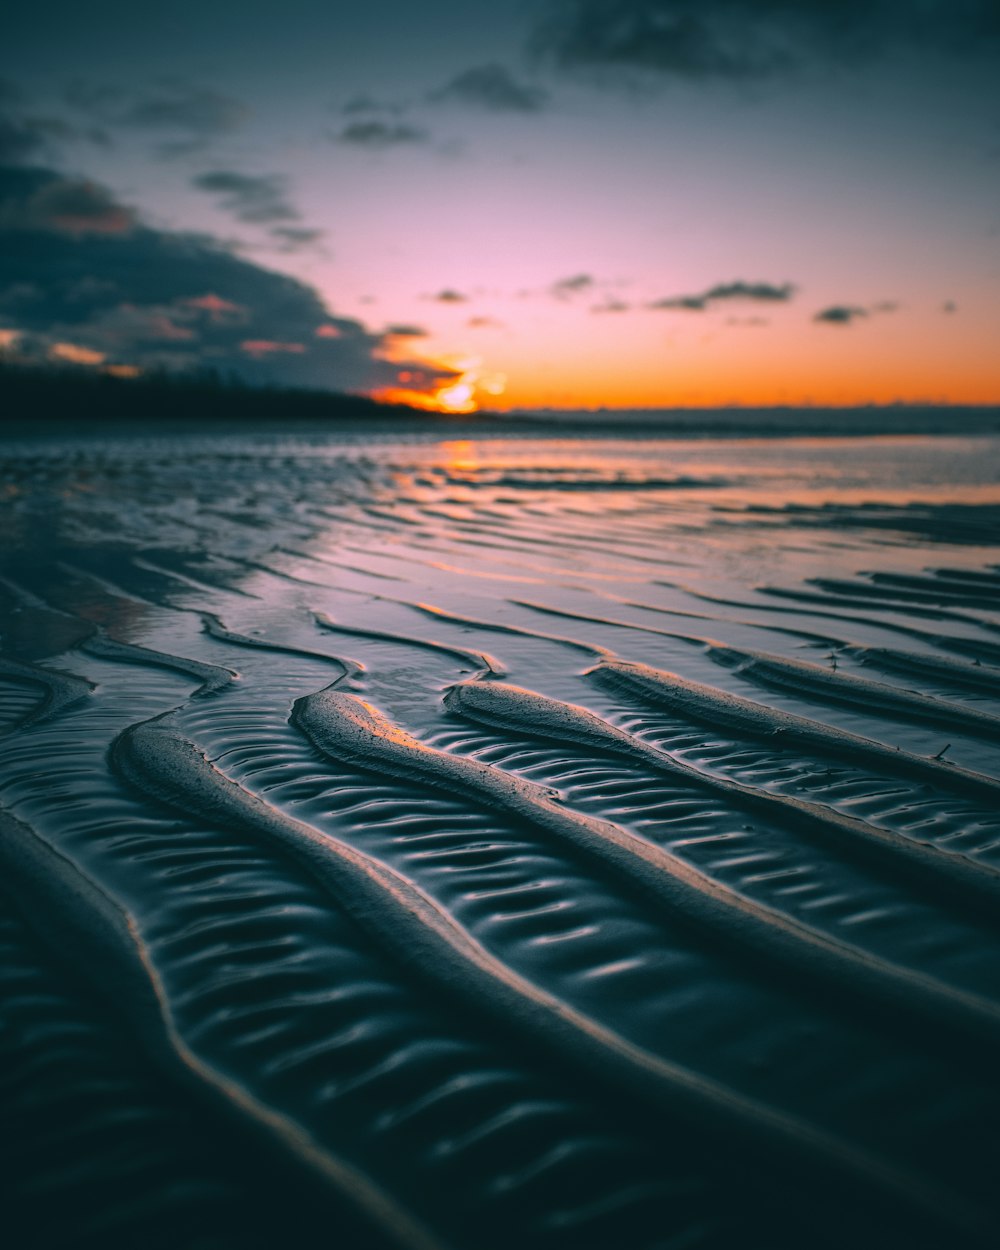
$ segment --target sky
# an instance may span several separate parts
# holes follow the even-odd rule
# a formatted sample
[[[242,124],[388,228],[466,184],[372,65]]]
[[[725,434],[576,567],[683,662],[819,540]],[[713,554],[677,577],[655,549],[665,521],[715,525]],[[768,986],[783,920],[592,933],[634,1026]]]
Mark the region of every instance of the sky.
[[[1000,403],[1000,0],[423,0],[370,0],[365,6],[317,0],[67,4],[57,0],[9,15],[0,52],[0,347],[10,354],[120,372],[214,367],[257,381],[354,391],[445,410],[897,403]]]

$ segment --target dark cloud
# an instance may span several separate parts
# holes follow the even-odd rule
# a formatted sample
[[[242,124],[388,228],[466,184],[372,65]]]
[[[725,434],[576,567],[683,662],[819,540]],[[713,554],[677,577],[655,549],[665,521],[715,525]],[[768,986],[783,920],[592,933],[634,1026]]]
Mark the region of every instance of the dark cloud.
[[[429,332],[422,327],[411,324],[391,324],[386,329],[385,334],[389,337],[407,337],[411,338],[426,337]]]
[[[208,141],[203,137],[192,137],[175,140],[164,141],[155,145],[154,150],[155,154],[164,161],[171,161],[204,153],[210,146]]]
[[[92,128],[82,130],[61,118],[49,116],[28,116],[21,119],[23,125],[36,135],[44,145],[49,141],[64,141],[85,138],[93,142],[107,144],[107,137],[102,131]]]
[[[826,308],[816,313],[813,318],[814,322],[843,326],[852,324],[856,319],[868,317],[869,313],[867,309],[858,306],[834,305]]]
[[[464,303],[468,301],[467,296],[453,289],[445,288],[429,298],[440,303],[453,304]]]
[[[443,87],[428,97],[435,102],[450,102],[481,107],[489,110],[528,113],[540,112],[548,104],[549,94],[543,88],[519,82],[500,64],[493,62],[471,68],[459,74]]]
[[[650,309],[705,312],[713,303],[733,300],[766,303],[788,302],[794,296],[795,286],[789,283],[779,284],[738,281],[718,284],[699,294],[688,294],[662,298],[649,304]]]
[[[57,177],[42,169],[8,167],[4,172],[3,197],[0,201],[0,228],[9,238],[21,232],[75,236],[124,234],[135,226],[135,216],[131,210],[117,203],[106,189],[89,181]]]
[[[673,297],[665,297],[650,303],[648,307],[655,310],[704,311],[707,307],[707,301],[704,296],[682,295]]]
[[[18,97],[11,94],[9,98],[9,107],[0,113],[0,164],[21,164],[42,159],[54,144],[81,139],[96,143],[106,144],[108,138],[101,131],[93,127],[83,130],[57,117],[32,115],[17,111]],[[0,92],[0,107],[5,103],[2,92]]]
[[[313,228],[290,226],[275,226],[269,232],[270,236],[276,241],[282,251],[291,252],[312,247],[319,243],[326,233],[322,230]]]
[[[389,361],[383,358],[389,339],[352,319],[333,317],[314,290],[301,282],[255,265],[207,237],[151,229],[94,183],[68,179],[50,170],[0,167],[0,328],[17,334],[18,351],[30,358],[55,356],[84,363],[102,358],[121,366],[185,368],[213,366],[252,380],[360,391],[401,387],[401,374],[408,374],[407,389],[431,389],[456,375],[419,361]]]
[[[629,311],[631,305],[616,299],[608,298],[601,304],[595,305],[591,308],[591,312],[597,314],[619,313]]]
[[[954,301],[948,300],[943,303],[941,307],[942,314],[953,314],[957,312],[957,305]]]
[[[299,222],[300,214],[287,198],[285,179],[276,175],[248,175],[229,170],[216,170],[192,178],[192,185],[209,194],[217,196],[220,207],[231,213],[240,221],[253,225],[270,226],[268,234],[280,251],[289,253],[314,247],[324,236],[324,230],[290,223]]]
[[[556,298],[565,299],[591,289],[594,285],[594,279],[590,274],[581,273],[557,281],[551,285],[550,291]]]
[[[126,112],[123,119],[126,124],[148,128],[181,130],[202,135],[223,133],[236,129],[245,119],[248,110],[239,101],[209,89],[189,88],[146,97],[135,101]]]
[[[43,136],[33,127],[21,120],[0,115],[0,164],[13,164],[29,160],[39,154],[44,142]]]
[[[792,298],[795,288],[791,283],[777,284],[762,282],[748,283],[743,281],[738,281],[730,283],[719,284],[711,288],[705,293],[704,298],[709,301],[736,299],[763,302],[787,302]]]
[[[336,141],[356,146],[377,149],[384,149],[397,146],[419,144],[427,141],[428,137],[425,131],[401,122],[387,122],[375,119],[352,122],[333,136]]]
[[[239,220],[252,224],[266,224],[298,220],[299,213],[285,198],[285,181],[277,175],[253,176],[227,170],[217,170],[200,175],[192,179],[192,185],[205,192],[218,196],[221,207],[230,212]]]
[[[866,61],[906,45],[942,50],[980,49],[1000,33],[1000,6],[993,0],[803,0],[610,0],[553,0],[532,38],[535,51],[564,68],[641,71],[693,80],[720,79],[759,79],[821,61],[852,62]]]
[[[117,86],[77,82],[66,92],[66,99],[73,106],[108,124],[120,125],[164,132],[172,131],[205,138],[233,131],[243,123],[249,111],[240,101],[209,88],[180,84],[169,84],[137,96]]]
[[[837,325],[848,325],[859,319],[874,315],[893,314],[899,310],[899,304],[894,301],[881,301],[867,307],[848,305],[834,305],[817,312],[812,319],[816,322]]]
[[[61,118],[48,118],[44,116],[13,116],[0,114],[0,165],[18,165],[53,160],[53,149],[67,143],[86,143],[108,149],[111,142],[108,134],[97,125],[82,129]]]
[[[128,94],[123,88],[106,83],[100,84],[82,80],[74,80],[66,89],[63,94],[66,103],[76,110],[106,121],[117,121],[127,106]]]

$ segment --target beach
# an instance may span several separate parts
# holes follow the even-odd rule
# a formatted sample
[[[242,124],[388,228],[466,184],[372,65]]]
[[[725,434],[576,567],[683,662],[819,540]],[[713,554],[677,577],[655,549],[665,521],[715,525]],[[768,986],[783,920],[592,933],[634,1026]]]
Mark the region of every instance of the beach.
[[[0,444],[0,913],[5,1011],[6,1205],[37,1246],[268,1247],[277,1245],[550,1250],[988,1246],[996,1230],[1000,1013],[1000,444],[994,414],[950,424],[929,411],[907,429],[857,414],[841,437],[817,420],[717,424],[714,436],[611,421],[399,423],[156,430],[10,429]]]

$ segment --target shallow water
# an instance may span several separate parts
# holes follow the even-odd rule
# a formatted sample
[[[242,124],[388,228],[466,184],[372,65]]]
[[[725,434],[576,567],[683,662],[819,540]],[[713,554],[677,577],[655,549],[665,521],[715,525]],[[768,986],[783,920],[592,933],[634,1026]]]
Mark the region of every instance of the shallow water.
[[[0,938],[5,946],[5,1200],[26,1247],[306,1245],[333,1228],[346,1246],[695,1247],[972,1246],[989,1243],[995,1220],[1000,1010],[1000,439],[988,436],[707,440],[476,436],[455,439],[415,434],[104,436],[8,441],[0,459]]]

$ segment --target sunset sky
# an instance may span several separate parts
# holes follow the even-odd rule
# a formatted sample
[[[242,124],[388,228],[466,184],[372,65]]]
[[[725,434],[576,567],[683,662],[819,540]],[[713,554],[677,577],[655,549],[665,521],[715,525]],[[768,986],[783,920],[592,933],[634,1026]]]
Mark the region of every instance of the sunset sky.
[[[146,4],[28,5],[6,20],[0,62],[0,344],[19,354],[124,370],[214,364],[260,379],[418,399],[438,407],[561,408],[917,402],[1000,403],[1000,4],[995,0],[520,0],[339,3],[181,0]]]

